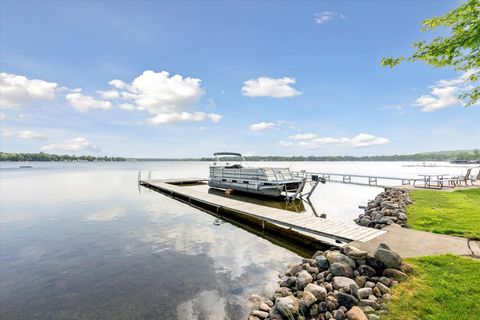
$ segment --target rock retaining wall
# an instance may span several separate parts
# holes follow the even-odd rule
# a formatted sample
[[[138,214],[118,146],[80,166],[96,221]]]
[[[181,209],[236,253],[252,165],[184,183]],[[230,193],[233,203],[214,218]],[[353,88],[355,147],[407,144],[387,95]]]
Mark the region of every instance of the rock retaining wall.
[[[325,320],[329,319],[342,320],[378,320],[382,314],[387,313],[388,306],[387,302],[391,299],[390,288],[399,282],[407,279],[411,269],[409,265],[402,263],[401,257],[384,244],[380,244],[372,258],[367,252],[358,249],[352,246],[348,246],[342,249],[334,248],[324,252],[319,251],[310,259],[303,259],[301,264],[293,265],[280,280],[280,285],[271,298],[265,299],[256,295],[251,296],[250,301],[254,306],[249,320],[271,319],[276,320],[292,319],[301,320]]]
[[[364,213],[354,220],[356,223],[362,226],[380,229],[392,224],[397,224],[403,227],[408,227],[407,222],[406,207],[412,203],[408,190],[398,189],[393,188],[381,193],[373,200],[369,201]]]

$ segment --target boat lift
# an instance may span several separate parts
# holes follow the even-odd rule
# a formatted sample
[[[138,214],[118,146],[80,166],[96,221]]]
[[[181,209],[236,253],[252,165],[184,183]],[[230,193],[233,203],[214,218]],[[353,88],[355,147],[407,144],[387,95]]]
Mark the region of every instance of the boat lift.
[[[311,174],[307,174],[306,170],[301,170],[303,171],[292,173],[297,177],[302,178],[302,181],[299,187],[295,192],[294,195],[289,195],[289,190],[287,190],[285,185],[285,195],[288,201],[291,201],[299,198],[303,199],[305,196],[308,201],[317,187],[319,183],[325,184],[327,180],[325,177],[320,177],[319,175]],[[308,192],[302,193],[307,183],[308,183],[312,186]]]

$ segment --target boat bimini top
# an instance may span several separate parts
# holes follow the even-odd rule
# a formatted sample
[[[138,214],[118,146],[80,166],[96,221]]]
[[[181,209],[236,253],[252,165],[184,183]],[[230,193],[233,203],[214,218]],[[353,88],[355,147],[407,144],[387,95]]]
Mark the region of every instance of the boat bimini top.
[[[222,157],[226,157],[230,156],[233,157],[237,157],[241,158],[237,161],[241,163],[239,163],[231,165],[227,162],[225,166],[226,168],[239,169],[243,168],[244,167],[243,163],[246,161],[244,156],[241,155],[243,154],[232,152],[216,152],[215,154],[214,152],[215,159],[214,166],[217,166],[217,162],[221,162],[220,158]]]

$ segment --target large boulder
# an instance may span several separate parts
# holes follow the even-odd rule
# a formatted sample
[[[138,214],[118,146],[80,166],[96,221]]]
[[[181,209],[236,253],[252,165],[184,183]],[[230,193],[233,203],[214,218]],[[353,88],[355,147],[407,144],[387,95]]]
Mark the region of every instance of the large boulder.
[[[368,252],[363,250],[361,250],[353,246],[349,245],[344,248],[344,253],[349,257],[353,259],[366,259],[368,255]]]
[[[319,301],[323,301],[326,299],[327,295],[327,290],[323,287],[320,286],[316,284],[311,283],[307,285],[304,290],[304,295],[305,293],[305,292],[309,292],[314,295],[317,300]]]
[[[286,296],[288,297],[277,298],[275,304],[275,308],[281,314],[288,319],[293,318],[293,316],[297,315],[299,310],[299,306],[298,301],[295,297],[291,296]]]
[[[343,262],[335,262],[330,265],[330,271],[333,276],[337,276],[348,277],[352,278],[353,276],[353,270],[351,266],[347,263]]]
[[[293,276],[297,275],[297,274],[303,270],[303,266],[300,264],[296,264],[298,265],[294,265],[289,271],[290,275]]]
[[[346,291],[350,290],[350,286],[351,284],[355,284],[356,286],[356,282],[352,279],[348,278],[349,277],[335,276],[332,281],[334,289],[338,290],[340,289],[344,289],[342,290]]]
[[[338,292],[336,296],[338,302],[341,306],[345,306],[348,309],[352,308],[354,306],[358,305],[358,299],[357,299],[351,295],[342,292]]]
[[[296,286],[298,290],[303,290],[306,286],[308,284],[312,282],[313,281],[313,277],[306,271],[304,270],[300,272],[299,272],[297,276]]]
[[[361,276],[365,276],[369,278],[375,276],[376,274],[376,270],[371,267],[367,265],[360,265],[357,270]]]
[[[396,269],[386,269],[383,271],[383,275],[386,277],[392,278],[400,282],[408,279],[408,275],[401,271]]]
[[[328,260],[325,256],[321,255],[319,255],[315,257],[315,259],[316,263],[320,269],[321,270],[327,270],[329,268],[329,264]]]
[[[384,244],[380,244],[378,248],[374,251],[374,256],[378,261],[382,262],[385,267],[388,268],[398,269],[401,265],[402,261],[401,257],[397,253],[392,251],[388,246]]]
[[[281,286],[279,287],[294,287],[296,284],[297,278],[294,276],[290,276],[292,277],[286,277],[282,278],[279,285]]]
[[[353,306],[346,314],[349,320],[368,320],[368,319],[364,312],[359,307],[355,306]]]
[[[385,267],[384,267],[383,263],[379,261],[373,257],[372,256],[368,256],[366,260],[366,265],[372,268],[379,274],[381,274],[381,273]]]
[[[332,264],[336,262],[341,262],[349,264],[352,268],[355,268],[355,261],[347,256],[337,251],[326,251],[326,257],[329,263]]]
[[[368,299],[369,296],[373,294],[372,288],[361,288],[358,290],[358,294],[361,299]]]
[[[302,298],[303,301],[307,307],[311,307],[310,306],[317,301],[317,299],[312,293],[308,291],[304,291]]]
[[[385,294],[386,294],[390,293],[390,289],[387,286],[380,282],[377,282],[376,287],[374,288],[378,288],[382,295]]]

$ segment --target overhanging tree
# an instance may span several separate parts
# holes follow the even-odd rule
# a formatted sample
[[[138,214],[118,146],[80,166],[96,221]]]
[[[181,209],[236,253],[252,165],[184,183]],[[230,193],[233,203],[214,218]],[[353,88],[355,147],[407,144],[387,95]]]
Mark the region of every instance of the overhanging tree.
[[[472,105],[480,101],[480,88],[477,82],[480,75],[480,0],[469,0],[445,15],[424,20],[422,23],[422,31],[433,30],[440,27],[451,28],[450,36],[439,36],[430,41],[419,41],[414,43],[415,52],[409,56],[396,58],[389,57],[381,59],[381,64],[384,66],[394,67],[403,61],[422,61],[435,67],[452,67],[457,71],[465,72],[465,90],[460,94],[459,99],[463,100],[466,106]]]

